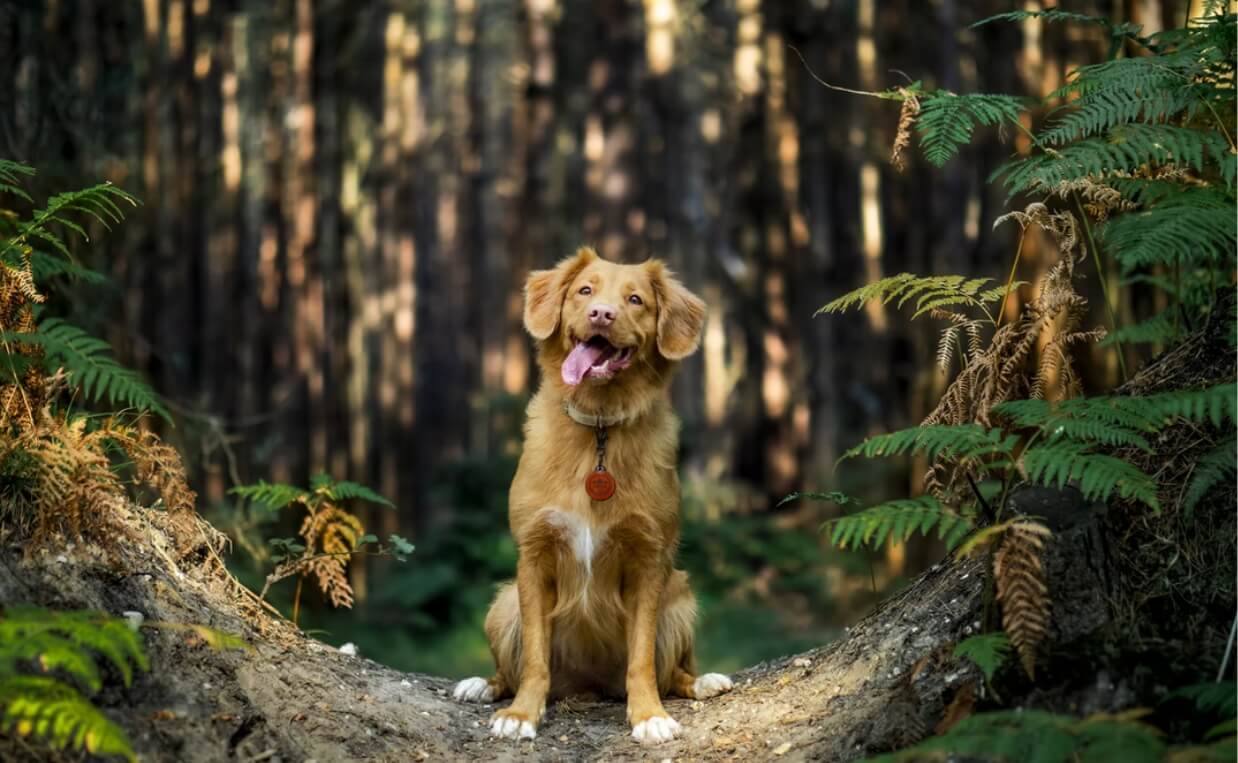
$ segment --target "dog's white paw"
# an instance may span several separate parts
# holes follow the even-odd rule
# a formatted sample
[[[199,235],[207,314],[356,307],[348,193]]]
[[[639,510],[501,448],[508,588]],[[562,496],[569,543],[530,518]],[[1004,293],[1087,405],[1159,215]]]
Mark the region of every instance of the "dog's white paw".
[[[670,741],[679,735],[681,728],[680,724],[668,716],[654,716],[635,725],[632,731],[633,738],[643,744],[656,744]]]
[[[536,729],[532,723],[512,717],[501,717],[493,718],[490,729],[491,735],[499,738],[520,739],[534,739],[536,735]]]
[[[707,699],[733,690],[733,682],[728,676],[716,673],[706,673],[696,678],[693,687],[695,698],[699,700]]]
[[[457,683],[453,691],[453,697],[456,701],[490,703],[493,699],[493,690],[488,681],[480,677],[471,677]]]

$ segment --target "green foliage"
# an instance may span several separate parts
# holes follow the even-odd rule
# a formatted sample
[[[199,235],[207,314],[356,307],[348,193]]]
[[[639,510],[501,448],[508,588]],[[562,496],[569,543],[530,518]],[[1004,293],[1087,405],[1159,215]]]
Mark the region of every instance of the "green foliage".
[[[949,547],[956,546],[973,527],[972,521],[940,503],[936,498],[930,495],[923,495],[917,498],[892,500],[825,523],[825,527],[831,528],[830,543],[842,549],[866,547],[878,548],[887,542],[903,542],[916,533],[928,535],[936,528],[938,538],[943,539]]]
[[[979,667],[984,675],[986,680],[991,682],[994,675],[1010,657],[1011,651],[1011,644],[1005,633],[997,632],[976,635],[965,639],[957,644],[953,653],[955,657],[969,659]]]
[[[1232,490],[1238,471],[1235,466],[1238,441],[1233,435],[1223,440],[1196,463],[1195,468],[1182,499],[1182,508],[1189,515],[1216,485],[1226,484]]]
[[[1108,501],[1115,493],[1122,498],[1140,501],[1156,512],[1160,510],[1155,479],[1126,461],[1109,455],[1093,452],[1088,445],[1070,441],[1062,441],[1029,448],[1021,456],[1031,481],[1063,488],[1069,483],[1077,483],[1079,489],[1087,500]]]
[[[44,208],[35,211],[29,220],[18,222],[16,226],[16,235],[0,243],[0,259],[5,258],[22,246],[40,242],[48,245],[67,258],[72,256],[62,237],[54,232],[53,225],[59,225],[89,240],[86,230],[72,215],[76,215],[99,222],[106,228],[123,220],[123,211],[119,203],[137,206],[137,200],[129,194],[109,183],[102,183],[88,188],[57,194],[51,197]],[[34,175],[33,169],[27,167],[28,175]],[[23,194],[23,198],[29,200],[29,196]]]
[[[44,354],[44,365],[52,371],[62,367],[72,382],[79,386],[85,399],[94,402],[104,400],[111,406],[153,412],[170,421],[170,414],[157,395],[136,372],[120,365],[111,355],[108,343],[75,326],[56,318],[45,318],[34,332],[0,332],[3,339],[41,348]]]
[[[62,675],[92,692],[98,692],[103,686],[98,657],[116,669],[126,687],[132,683],[135,670],[147,670],[149,666],[139,635],[122,620],[91,611],[53,612],[34,607],[10,606],[0,617],[0,728],[6,733],[37,737],[56,749],[82,750],[98,755],[117,755],[136,760],[124,731],[99,712],[72,684],[53,675],[25,675],[20,669],[32,664],[45,673]]]
[[[268,483],[262,479],[258,483],[247,485],[238,485],[230,489],[230,493],[247,500],[253,505],[266,510],[279,510],[295,502],[306,502],[309,498],[309,491],[302,488],[290,485],[277,483]]]
[[[958,95],[947,91],[935,91],[920,95],[920,113],[916,124],[925,157],[936,166],[942,166],[958,153],[959,149],[971,141],[974,129],[978,125],[991,126],[1005,123],[1018,124],[1023,107],[1023,99],[1009,95],[977,94]]]
[[[1020,281],[1007,285],[990,286],[992,278],[968,278],[957,275],[922,277],[907,273],[900,273],[874,282],[841,296],[821,307],[816,314],[845,312],[850,309],[861,307],[870,300],[881,300],[884,305],[896,299],[898,308],[915,298],[913,319],[935,310],[962,307],[984,310],[987,318],[988,306],[1003,300],[1007,293],[1024,284]]]
[[[1232,681],[1197,684],[1183,687],[1171,693],[1167,699],[1187,699],[1193,703],[1197,711],[1214,715],[1219,718],[1232,719],[1238,714],[1238,685]]]
[[[1020,710],[977,713],[962,720],[945,734],[931,738],[913,747],[870,760],[886,763],[932,759],[962,758],[1013,763],[1109,763],[1120,760],[1126,763],[1160,763],[1166,751],[1166,745],[1155,728],[1139,721],[1136,714],[1112,716],[1098,715],[1082,719],[1035,710]]]
[[[858,500],[839,491],[822,492],[818,491],[795,491],[783,497],[775,506],[781,506],[787,503],[803,498],[812,500],[829,502],[841,506],[860,505]]]
[[[924,425],[871,437],[842,454],[843,459],[859,456],[869,457],[894,456],[908,453],[924,455],[930,458],[947,457],[953,459],[978,459],[1000,456],[1008,457],[987,462],[987,468],[997,468],[1010,465],[1008,458],[1018,441],[1018,436],[1005,434],[998,428],[987,429],[976,424],[959,425]]]

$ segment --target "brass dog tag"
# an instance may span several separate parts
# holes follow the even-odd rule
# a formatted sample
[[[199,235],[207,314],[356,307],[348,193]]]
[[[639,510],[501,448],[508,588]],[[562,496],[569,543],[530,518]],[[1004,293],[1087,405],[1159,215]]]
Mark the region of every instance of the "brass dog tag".
[[[616,483],[611,474],[600,467],[586,478],[585,483],[586,492],[593,500],[604,501],[612,497],[616,489]]]

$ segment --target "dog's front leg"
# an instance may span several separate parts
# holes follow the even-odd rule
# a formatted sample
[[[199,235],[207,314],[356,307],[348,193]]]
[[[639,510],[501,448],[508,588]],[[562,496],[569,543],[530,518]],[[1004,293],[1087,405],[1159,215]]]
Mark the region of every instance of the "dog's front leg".
[[[629,567],[624,580],[624,602],[626,613],[626,635],[628,658],[626,679],[628,720],[633,729],[633,737],[643,743],[656,743],[668,741],[678,736],[680,725],[665,712],[659,695],[656,674],[656,644],[658,619],[663,594],[669,574],[669,569],[656,564]]]
[[[496,711],[491,722],[491,733],[496,736],[521,739],[535,737],[538,724],[544,712],[550,685],[551,613],[555,604],[555,585],[550,566],[541,554],[522,552],[517,565],[517,585],[520,607],[522,648],[519,685],[514,700],[509,707]]]

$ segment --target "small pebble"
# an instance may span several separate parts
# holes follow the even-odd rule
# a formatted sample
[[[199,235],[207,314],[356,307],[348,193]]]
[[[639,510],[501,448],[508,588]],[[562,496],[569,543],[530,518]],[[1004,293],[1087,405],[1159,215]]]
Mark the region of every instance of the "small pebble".
[[[122,616],[131,630],[136,632],[140,629],[144,621],[144,614],[138,611],[122,611]]]
[[[357,656],[358,652],[357,646],[353,642],[348,642],[339,647],[339,652],[345,655],[353,657]]]
[[[400,686],[407,688],[411,688],[412,684],[406,679],[400,682]]]
[[[801,657],[794,660],[793,666],[797,668],[805,668],[810,667],[812,663],[810,659]]]

